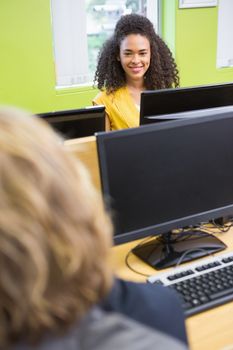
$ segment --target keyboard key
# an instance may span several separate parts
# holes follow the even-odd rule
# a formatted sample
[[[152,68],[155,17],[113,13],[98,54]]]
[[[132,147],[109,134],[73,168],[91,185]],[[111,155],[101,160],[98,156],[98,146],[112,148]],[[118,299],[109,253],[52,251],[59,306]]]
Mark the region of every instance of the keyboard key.
[[[231,294],[233,294],[233,288],[229,288],[231,289],[227,289],[225,290],[219,291],[210,295],[210,298],[211,300],[218,299],[221,297]]]

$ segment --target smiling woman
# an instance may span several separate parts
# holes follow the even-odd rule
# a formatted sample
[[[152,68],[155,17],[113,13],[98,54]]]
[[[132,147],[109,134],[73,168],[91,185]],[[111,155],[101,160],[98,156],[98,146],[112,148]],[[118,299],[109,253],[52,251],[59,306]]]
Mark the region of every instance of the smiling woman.
[[[116,23],[122,15],[133,13],[139,13],[144,15],[150,19],[155,26],[155,28],[159,28],[160,5],[158,0],[119,0],[115,1],[107,0],[103,1],[95,0],[50,0],[51,6],[53,41],[54,58],[56,69],[56,82],[57,88],[76,86],[80,86],[84,84],[91,84],[96,67],[96,63],[98,52],[104,41],[112,35]]]
[[[105,105],[106,111],[106,130],[114,130],[139,126],[140,96],[142,91],[174,87],[179,86],[179,79],[177,67],[170,50],[160,37],[155,32],[153,25],[148,18],[137,14],[130,14],[121,17],[117,23],[112,37],[106,41],[101,50],[95,75],[95,82],[101,91],[94,99],[92,103]]]

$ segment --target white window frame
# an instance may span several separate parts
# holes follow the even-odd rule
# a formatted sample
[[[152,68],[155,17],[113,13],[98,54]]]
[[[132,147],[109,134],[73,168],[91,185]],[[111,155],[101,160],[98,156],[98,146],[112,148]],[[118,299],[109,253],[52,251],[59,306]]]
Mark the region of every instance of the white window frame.
[[[53,39],[56,79],[57,87],[71,86],[84,83],[88,78],[88,58],[87,51],[86,28],[86,16],[81,14],[85,14],[85,0],[51,0],[52,25],[53,31]]]
[[[213,7],[217,6],[217,4],[218,0],[179,0],[179,8],[191,8],[208,7]]]
[[[218,13],[218,27],[217,50],[217,68],[233,67],[233,41],[232,37],[233,29],[232,15],[233,11],[233,0],[219,0]]]
[[[58,89],[77,86],[78,87],[92,85],[93,81],[92,81],[88,71],[88,58],[87,35],[86,13],[85,6],[85,0],[51,0],[51,14],[52,18],[53,40],[55,66],[56,80],[56,88]],[[147,0],[147,16],[154,25],[157,32],[159,32],[159,0]]]

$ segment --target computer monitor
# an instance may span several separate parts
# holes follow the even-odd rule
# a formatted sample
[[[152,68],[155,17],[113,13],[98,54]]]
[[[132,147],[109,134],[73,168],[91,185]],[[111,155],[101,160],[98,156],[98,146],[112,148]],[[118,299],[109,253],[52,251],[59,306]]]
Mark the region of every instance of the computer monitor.
[[[38,116],[42,118],[47,121],[50,125],[66,139],[71,139],[88,136],[94,135],[96,132],[105,130],[105,106],[91,106],[86,108],[58,111],[38,114]]]
[[[212,116],[178,120],[166,123],[158,123],[130,129],[97,134],[97,143],[103,196],[107,207],[111,213],[115,227],[114,242],[118,244],[149,236],[159,235],[159,239],[154,240],[133,249],[135,254],[152,266],[159,269],[202,256],[225,248],[224,244],[210,235],[201,236],[194,228],[194,234],[191,239],[179,232],[173,239],[173,233],[177,230],[195,226],[222,216],[231,216],[233,211],[233,112],[227,112]]]
[[[147,117],[147,122],[144,124],[146,124],[171,121],[179,119],[199,118],[200,117],[212,116],[216,114],[228,112],[232,111],[233,113],[233,105],[218,107],[211,108],[194,110],[176,113],[172,113],[153,116]]]
[[[140,114],[140,125],[163,121],[165,120],[170,120],[169,114],[174,113],[178,113],[197,110],[228,106],[233,106],[233,83],[225,83],[223,84],[208,85],[179,88],[174,88],[151,91],[145,91],[141,93]]]

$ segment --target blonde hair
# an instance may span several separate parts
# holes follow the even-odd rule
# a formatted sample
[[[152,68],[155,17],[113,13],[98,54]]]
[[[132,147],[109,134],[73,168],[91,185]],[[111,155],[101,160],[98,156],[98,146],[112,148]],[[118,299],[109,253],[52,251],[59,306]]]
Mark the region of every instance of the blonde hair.
[[[22,111],[5,108],[0,110],[0,325],[0,347],[4,348],[21,339],[32,341],[39,339],[47,331],[58,332],[63,330],[74,322],[80,320],[94,304],[98,303],[107,294],[112,282],[112,274],[107,260],[112,238],[112,226],[104,211],[102,200],[91,185],[88,174],[80,162],[65,150],[62,141],[45,122]]]

